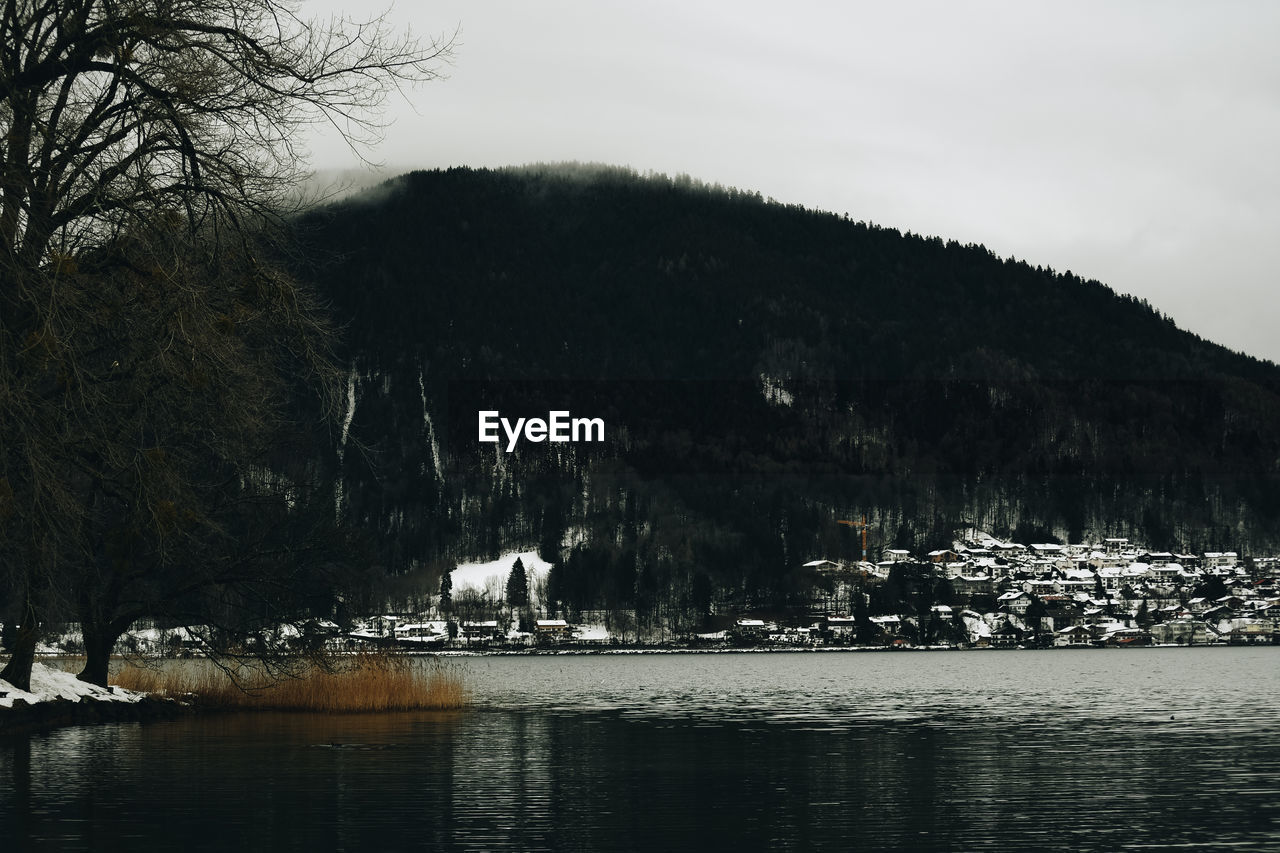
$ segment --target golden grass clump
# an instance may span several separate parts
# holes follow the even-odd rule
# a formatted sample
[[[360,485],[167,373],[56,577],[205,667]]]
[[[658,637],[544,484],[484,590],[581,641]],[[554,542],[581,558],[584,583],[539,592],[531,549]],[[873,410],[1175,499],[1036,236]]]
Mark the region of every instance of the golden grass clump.
[[[437,661],[392,653],[368,653],[341,660],[330,670],[313,663],[303,664],[298,672],[282,677],[251,666],[237,667],[234,680],[229,673],[205,661],[189,661],[154,668],[125,663],[111,678],[111,682],[126,689],[172,696],[194,694],[200,706],[233,709],[328,712],[365,712],[457,709],[467,701],[460,677]]]

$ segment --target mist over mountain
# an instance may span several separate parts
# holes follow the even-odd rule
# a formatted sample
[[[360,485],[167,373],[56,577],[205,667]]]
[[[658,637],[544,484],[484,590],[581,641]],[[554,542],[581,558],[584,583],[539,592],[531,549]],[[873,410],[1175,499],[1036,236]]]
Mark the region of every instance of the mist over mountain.
[[[711,598],[746,605],[785,604],[801,563],[818,557],[857,558],[861,545],[839,520],[867,518],[872,560],[884,548],[933,549],[969,526],[1025,541],[1126,536],[1173,550],[1269,548],[1280,533],[1280,368],[1181,331],[1155,308],[1095,281],[996,256],[992,251],[764,200],[757,194],[601,167],[535,167],[500,171],[461,169],[412,173],[320,210],[299,223],[300,273],[315,282],[344,326],[343,355],[351,369],[340,471],[342,512],[375,535],[379,571],[427,576],[456,561],[534,545],[560,568],[554,596],[572,607],[619,606],[699,612]],[[603,443],[492,445],[477,441],[477,411],[528,417],[563,409],[608,425]]]

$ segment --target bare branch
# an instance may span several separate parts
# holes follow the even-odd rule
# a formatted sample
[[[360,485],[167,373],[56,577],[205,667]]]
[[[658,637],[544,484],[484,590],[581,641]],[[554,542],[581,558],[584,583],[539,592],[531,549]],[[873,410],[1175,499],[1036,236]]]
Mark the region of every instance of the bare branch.
[[[297,285],[261,261],[263,227],[282,221],[305,167],[298,132],[315,121],[334,124],[354,148],[377,139],[385,97],[404,87],[435,79],[451,57],[453,37],[424,42],[392,33],[385,19],[307,21],[288,0],[4,0],[0,5],[0,436],[0,593],[21,598],[24,625],[57,607],[109,632],[140,608],[155,613],[213,583],[244,591],[245,577],[273,577],[235,542],[256,520],[237,501],[260,500],[275,513],[286,512],[303,485],[265,463],[288,423],[283,404],[300,378],[332,406],[331,330]],[[263,546],[276,531],[254,533]]]

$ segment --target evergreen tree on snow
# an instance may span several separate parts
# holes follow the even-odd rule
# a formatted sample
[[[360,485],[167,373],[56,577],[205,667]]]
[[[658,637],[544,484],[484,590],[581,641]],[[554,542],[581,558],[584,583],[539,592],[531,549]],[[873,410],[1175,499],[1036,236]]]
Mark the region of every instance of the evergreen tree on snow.
[[[525,607],[529,602],[528,576],[521,558],[518,557],[513,565],[507,580],[506,589],[506,596],[508,605],[514,607]]]
[[[440,595],[439,608],[442,612],[446,612],[451,608],[452,600],[452,582],[451,571],[447,571],[442,574],[440,586]]]

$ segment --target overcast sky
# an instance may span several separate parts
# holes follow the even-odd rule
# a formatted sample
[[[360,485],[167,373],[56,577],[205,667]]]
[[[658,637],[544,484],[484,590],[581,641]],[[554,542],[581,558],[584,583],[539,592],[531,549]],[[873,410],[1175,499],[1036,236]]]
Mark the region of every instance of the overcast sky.
[[[386,139],[370,154],[390,172],[457,165],[498,166],[544,161],[600,162],[699,178],[917,233],[984,244],[994,252],[1081,275],[1147,299],[1182,327],[1255,355],[1280,362],[1280,299],[1273,294],[1280,267],[1280,2],[895,2],[641,2],[490,0],[401,3],[390,18],[422,35],[461,29],[449,79],[428,84],[388,104]],[[321,135],[311,144],[315,169],[345,168],[358,162],[336,139]],[[313,0],[304,11],[362,10],[342,0]]]

